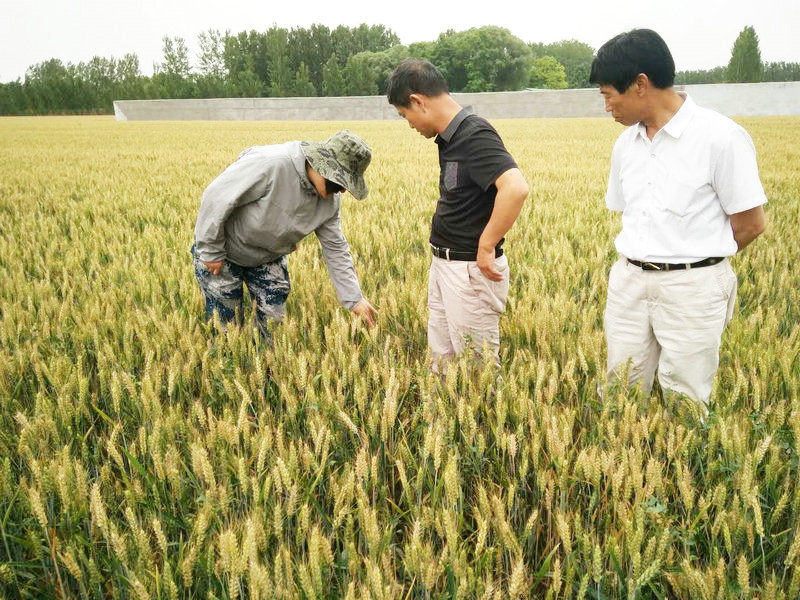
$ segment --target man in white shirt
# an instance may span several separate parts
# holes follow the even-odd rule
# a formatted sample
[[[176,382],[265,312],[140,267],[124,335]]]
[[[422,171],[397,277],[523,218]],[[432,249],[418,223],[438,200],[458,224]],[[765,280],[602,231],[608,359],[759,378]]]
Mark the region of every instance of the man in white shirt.
[[[727,117],[696,105],[687,94],[674,90],[675,63],[664,40],[653,30],[637,29],[613,37],[599,49],[591,67],[590,82],[598,84],[607,109],[618,123],[628,126],[614,146],[606,200],[608,208],[622,213],[622,230],[614,242],[621,257],[611,269],[604,323],[607,343],[609,382],[627,371],[629,385],[641,384],[643,392],[649,392],[657,369],[661,389],[690,397],[706,410],[719,360],[720,339],[725,326],[733,315],[738,281],[727,258],[746,247],[765,230],[764,205],[767,201],[759,178],[754,144],[745,130]]]

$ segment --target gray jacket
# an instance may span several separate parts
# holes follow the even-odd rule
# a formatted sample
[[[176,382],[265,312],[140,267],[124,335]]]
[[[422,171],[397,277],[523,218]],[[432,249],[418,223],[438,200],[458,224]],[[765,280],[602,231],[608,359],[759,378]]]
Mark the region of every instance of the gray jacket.
[[[266,264],[294,251],[297,243],[313,231],[321,244],[323,256],[339,300],[348,309],[353,308],[362,297],[348,243],[341,230],[340,193],[327,200],[321,197],[308,179],[305,167],[306,161],[298,141],[275,145],[255,146],[244,150],[236,161],[215,179],[204,191],[195,228],[195,244],[198,257],[205,262],[226,260],[241,266],[250,267]]]

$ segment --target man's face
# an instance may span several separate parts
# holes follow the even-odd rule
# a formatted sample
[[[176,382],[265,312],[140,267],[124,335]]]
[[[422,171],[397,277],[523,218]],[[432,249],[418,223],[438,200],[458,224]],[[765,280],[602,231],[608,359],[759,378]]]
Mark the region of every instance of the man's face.
[[[306,162],[306,172],[310,182],[320,196],[325,199],[330,199],[338,192],[342,190],[341,186],[327,180]]]
[[[312,185],[313,183],[315,189],[320,196],[325,199],[328,199],[333,196],[327,192],[326,185],[326,180],[321,177],[315,181],[312,180]]]
[[[426,138],[430,139],[438,134],[429,122],[429,113],[426,109],[423,103],[412,95],[408,107],[397,106],[397,113],[408,122],[409,126],[417,131]]]
[[[629,126],[638,123],[641,119],[638,112],[638,103],[637,84],[634,82],[624,93],[620,93],[616,88],[610,85],[599,85],[601,95],[604,97],[606,112],[610,112],[615,120],[622,125]]]

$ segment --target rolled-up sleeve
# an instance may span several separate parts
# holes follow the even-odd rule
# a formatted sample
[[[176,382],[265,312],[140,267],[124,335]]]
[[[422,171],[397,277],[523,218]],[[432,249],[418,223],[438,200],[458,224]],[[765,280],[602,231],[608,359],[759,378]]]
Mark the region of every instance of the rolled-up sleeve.
[[[334,215],[315,230],[316,235],[320,242],[324,259],[332,282],[337,294],[340,303],[347,309],[352,309],[362,298],[362,294],[350,251],[349,245],[341,229],[341,222],[340,211],[337,211]]]
[[[268,172],[260,161],[247,157],[244,152],[237,161],[232,164],[211,183],[204,191],[195,227],[195,246],[200,259],[207,262],[214,262],[222,260],[226,257],[225,244],[225,223],[235,209],[258,199],[264,195],[269,182]]]

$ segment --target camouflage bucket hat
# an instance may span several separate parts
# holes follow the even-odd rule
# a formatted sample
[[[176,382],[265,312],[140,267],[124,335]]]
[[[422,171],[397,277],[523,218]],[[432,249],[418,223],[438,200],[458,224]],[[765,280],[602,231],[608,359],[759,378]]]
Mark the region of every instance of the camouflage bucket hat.
[[[301,141],[301,148],[310,166],[326,179],[340,185],[354,196],[357,200],[363,200],[368,194],[367,186],[364,177],[364,173],[371,160],[371,151],[368,145],[359,137],[348,130],[343,130],[336,133],[327,140],[319,142],[307,141]]]

